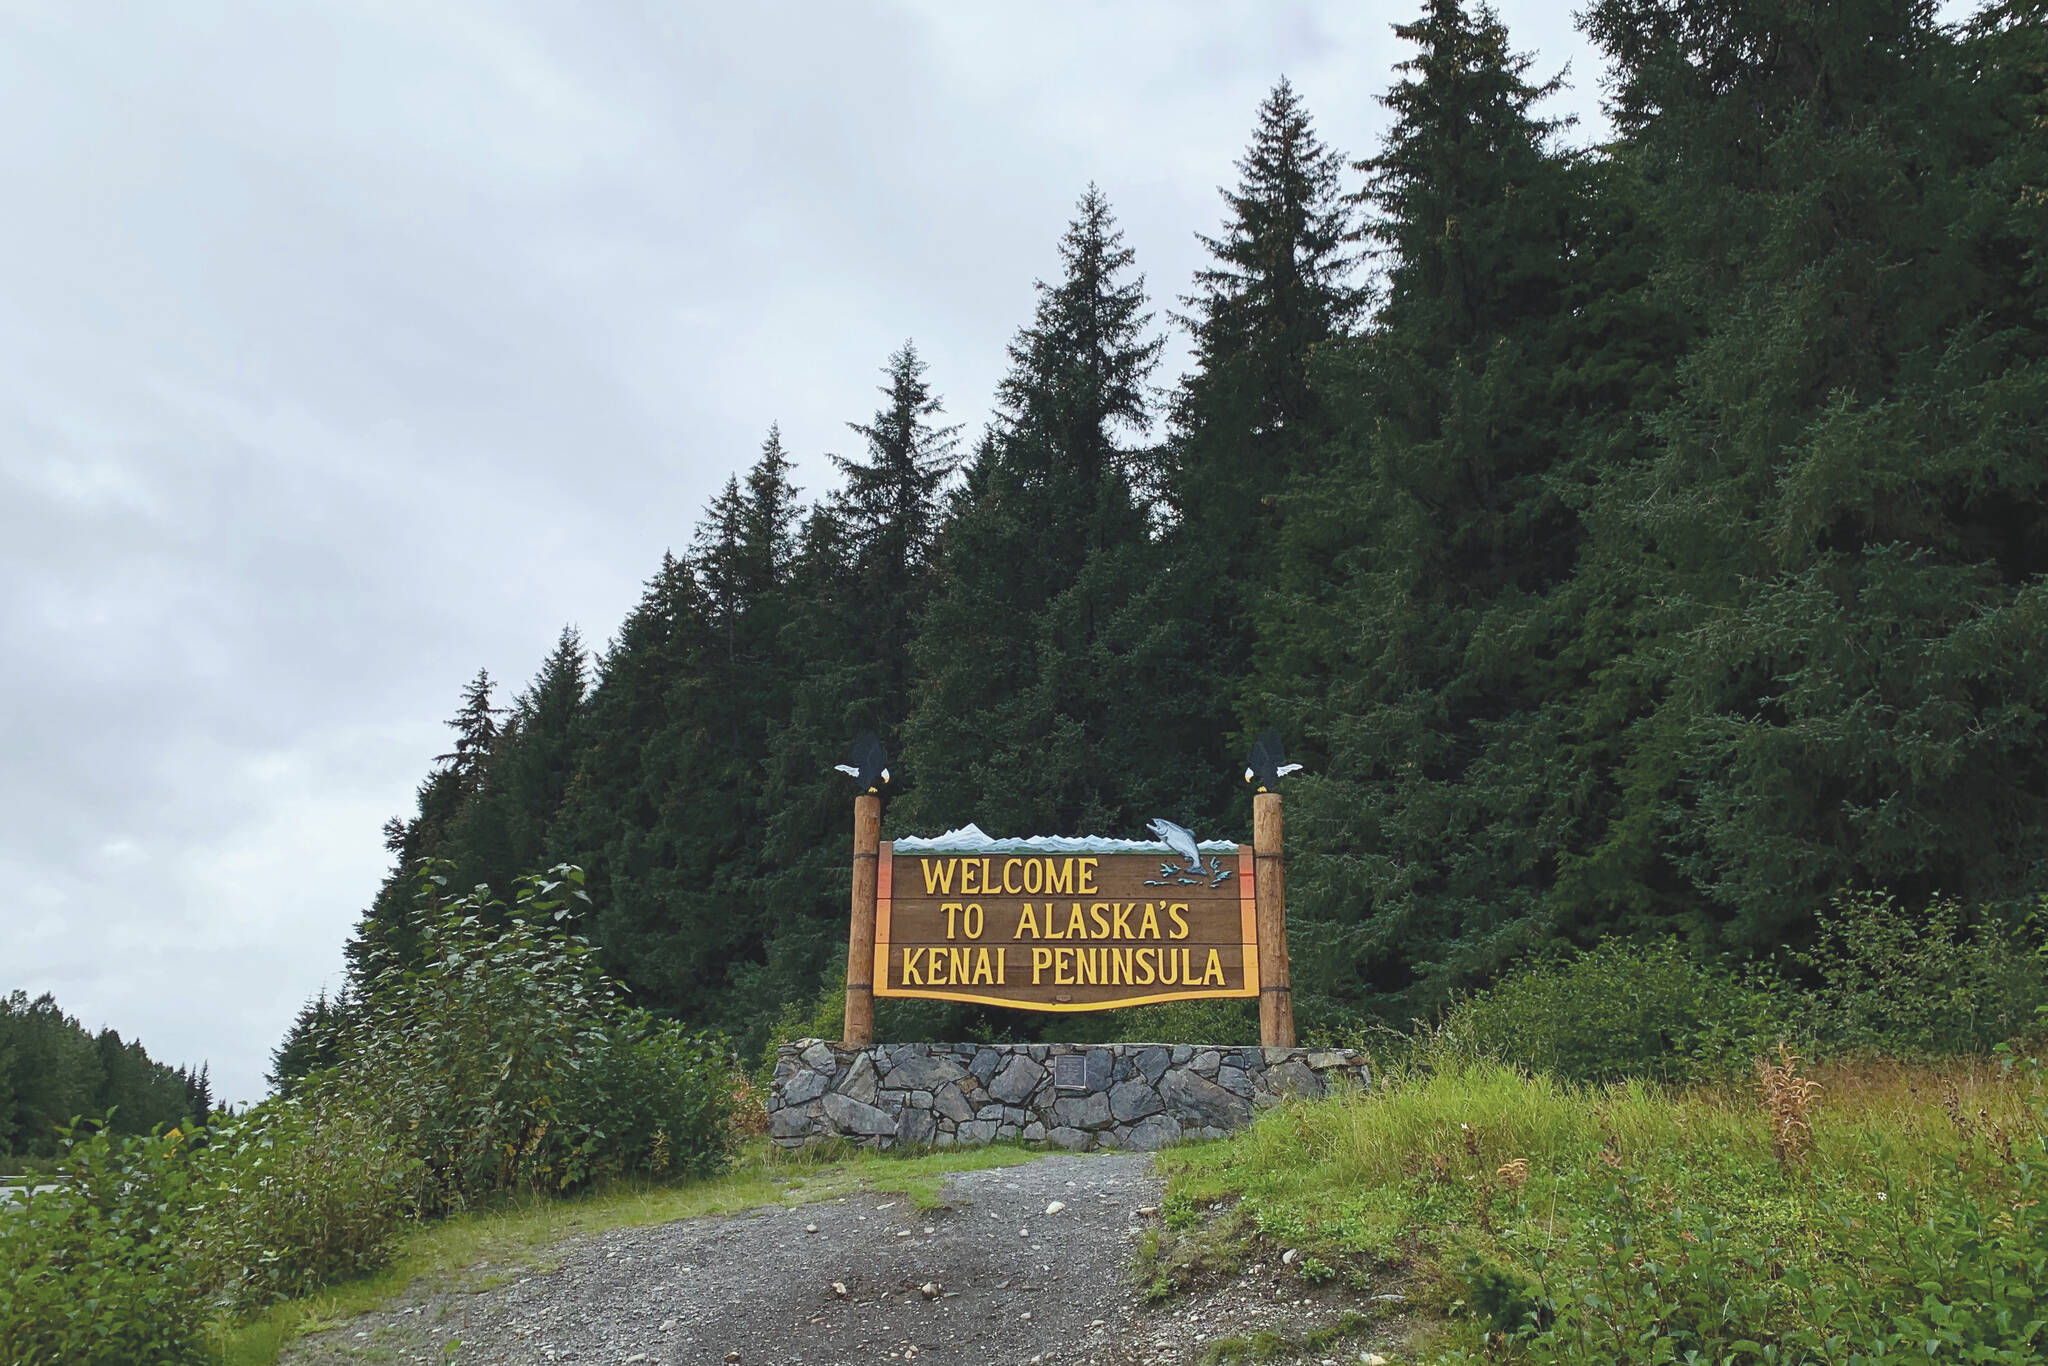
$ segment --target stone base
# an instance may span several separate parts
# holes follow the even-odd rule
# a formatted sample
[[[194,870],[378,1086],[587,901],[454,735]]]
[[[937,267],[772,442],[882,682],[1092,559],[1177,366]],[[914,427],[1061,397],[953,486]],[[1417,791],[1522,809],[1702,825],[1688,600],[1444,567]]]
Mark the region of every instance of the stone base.
[[[847,1049],[828,1041],[802,1040],[781,1047],[768,1102],[770,1136],[786,1149],[834,1139],[875,1147],[976,1145],[1009,1140],[1054,1144],[1070,1150],[1111,1149],[1155,1150],[1184,1139],[1221,1137],[1289,1096],[1320,1097],[1337,1088],[1369,1085],[1365,1056],[1352,1050],[1136,1044],[906,1044]]]

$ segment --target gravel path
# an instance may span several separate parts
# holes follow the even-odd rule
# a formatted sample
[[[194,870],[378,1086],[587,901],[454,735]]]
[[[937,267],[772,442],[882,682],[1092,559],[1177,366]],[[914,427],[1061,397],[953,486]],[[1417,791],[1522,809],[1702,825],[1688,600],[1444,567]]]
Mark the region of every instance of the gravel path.
[[[1114,1343],[1137,1312],[1125,1276],[1144,1208],[1158,1204],[1160,1185],[1148,1156],[1053,1156],[1026,1165],[957,1174],[946,1183],[947,1209],[919,1212],[904,1195],[859,1195],[819,1204],[611,1232],[561,1245],[562,1269],[478,1294],[410,1294],[399,1304],[297,1345],[285,1358],[295,1366],[365,1361],[689,1366],[737,1361],[747,1366],[811,1366],[913,1359],[934,1366],[1122,1361]]]
[[[1160,1200],[1161,1184],[1148,1155],[1052,1155],[1027,1164],[955,1174],[944,1185],[945,1209],[919,1211],[907,1195],[878,1193],[584,1236],[549,1249],[560,1270],[529,1274],[482,1291],[435,1290],[416,1283],[398,1303],[296,1344],[283,1356],[285,1366],[413,1365],[600,1366],[825,1366],[914,1361],[926,1366],[1160,1366],[1197,1361],[1205,1342],[1269,1328],[1298,1333],[1335,1320],[1357,1303],[1335,1290],[1316,1292],[1278,1264],[1250,1266],[1242,1277],[1156,1309],[1143,1308],[1127,1274],[1138,1239]],[[1334,1363],[1340,1358],[1317,1352],[1299,1360]],[[1340,1360],[1362,1359],[1355,1343]]]

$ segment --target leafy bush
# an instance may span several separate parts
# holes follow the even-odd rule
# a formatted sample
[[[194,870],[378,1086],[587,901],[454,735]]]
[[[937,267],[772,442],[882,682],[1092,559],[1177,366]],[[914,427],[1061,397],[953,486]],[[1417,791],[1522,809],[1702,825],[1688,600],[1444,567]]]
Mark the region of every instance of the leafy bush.
[[[72,1127],[62,1130],[61,1185],[28,1196],[18,1207],[0,1213],[0,1360],[12,1366],[177,1366],[203,1360],[205,1327],[212,1311],[198,1284],[200,1268],[184,1246],[194,1202],[195,1175],[190,1143],[177,1130],[144,1136],[119,1136],[102,1127],[87,1135]]]
[[[2038,1012],[2048,1005],[2048,947],[2044,947],[2040,923],[2048,905],[2016,926],[1982,914],[1972,920],[1954,900],[1936,899],[1922,914],[1910,914],[1887,893],[1855,892],[1838,895],[1821,917],[1813,946],[1792,956],[1818,979],[1802,1012],[1816,1038],[1829,1049],[1916,1056],[1985,1052],[2035,1027]]]
[[[462,1206],[495,1191],[566,1191],[605,1175],[706,1169],[723,1160],[732,1086],[723,1048],[626,1004],[620,987],[601,970],[593,945],[556,927],[572,899],[583,899],[581,870],[566,866],[520,880],[510,909],[482,889],[447,899],[445,870],[430,863],[422,873],[416,930],[425,960],[417,967],[389,966],[370,983],[348,1028],[341,1064],[322,1080],[329,1101],[383,1116],[424,1162],[421,1202],[429,1212]]]
[[[245,1309],[305,1293],[324,1284],[375,1269],[386,1261],[393,1241],[415,1210],[420,1164],[383,1120],[336,1096],[304,1093],[272,1100],[239,1119],[222,1116],[208,1131],[198,1161],[205,1178],[192,1237],[209,1289],[233,1308]]]
[[[1571,958],[1542,961],[1522,969],[1453,1008],[1433,1043],[1439,1048],[1579,1081],[1604,1081],[1630,1077],[1677,1080],[1720,1074],[1745,1064],[1780,1018],[1771,992],[1723,967],[1701,964],[1670,940],[1647,945],[1611,940]]]

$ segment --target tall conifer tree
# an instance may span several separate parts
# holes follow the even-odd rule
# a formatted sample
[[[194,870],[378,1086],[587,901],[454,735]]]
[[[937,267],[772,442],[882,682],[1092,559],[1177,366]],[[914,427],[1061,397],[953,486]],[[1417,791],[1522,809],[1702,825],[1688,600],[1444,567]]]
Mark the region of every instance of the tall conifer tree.
[[[1127,441],[1144,434],[1150,417],[1146,384],[1162,344],[1149,334],[1143,287],[1102,193],[1091,185],[1059,247],[1064,274],[1056,283],[1040,282],[1036,316],[1010,346],[1011,368],[999,387],[1000,411],[972,461],[946,530],[940,583],[917,644],[918,694],[906,732],[906,769],[918,787],[905,800],[905,818],[924,823],[974,819],[1003,830],[1075,830],[1130,822],[1128,751],[1144,748],[1144,718],[1121,677],[1110,624],[1149,571],[1149,495],[1159,481],[1156,451]]]
[[[1341,158],[1319,140],[1303,102],[1283,78],[1262,103],[1236,187],[1221,190],[1229,214],[1218,236],[1199,236],[1212,261],[1198,272],[1181,321],[1192,335],[1195,367],[1173,398],[1163,501],[1168,513],[1160,569],[1125,612],[1123,634],[1131,643],[1133,691],[1148,697],[1154,758],[1144,777],[1149,806],[1191,822],[1219,817],[1243,785],[1235,780],[1239,707],[1252,673],[1257,610],[1272,587],[1286,491],[1319,473],[1331,439],[1325,403],[1310,378],[1318,357],[1355,319],[1364,297],[1353,283],[1352,213],[1341,192]]]

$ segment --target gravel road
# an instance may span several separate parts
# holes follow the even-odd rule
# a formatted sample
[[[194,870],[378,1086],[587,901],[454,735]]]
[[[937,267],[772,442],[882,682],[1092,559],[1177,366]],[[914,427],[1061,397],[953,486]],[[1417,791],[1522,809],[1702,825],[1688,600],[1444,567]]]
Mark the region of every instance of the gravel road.
[[[871,1194],[585,1236],[551,1249],[561,1268],[471,1294],[414,1287],[396,1304],[294,1345],[285,1366],[402,1363],[610,1366],[823,1366],[914,1361],[923,1366],[1135,1366],[1192,1361],[1211,1337],[1329,1321],[1342,1307],[1325,1297],[1304,1298],[1303,1282],[1279,1268],[1160,1310],[1143,1308],[1127,1279],[1131,1256],[1162,1191],[1149,1155],[1052,1155],[1027,1164],[956,1174],[945,1183],[946,1209],[920,1211],[902,1194]]]
[[[1124,1276],[1144,1207],[1157,1205],[1161,1186],[1146,1155],[1053,1156],[1026,1165],[958,1174],[946,1183],[947,1209],[919,1212],[904,1195],[858,1195],[824,1203],[611,1232],[563,1245],[561,1269],[475,1295],[421,1295],[300,1344],[285,1358],[295,1366],[362,1361],[494,1363],[643,1363],[679,1366],[737,1361],[747,1366],[811,1366],[912,1359],[932,1366],[1122,1361],[1111,1346],[1136,1310]]]

